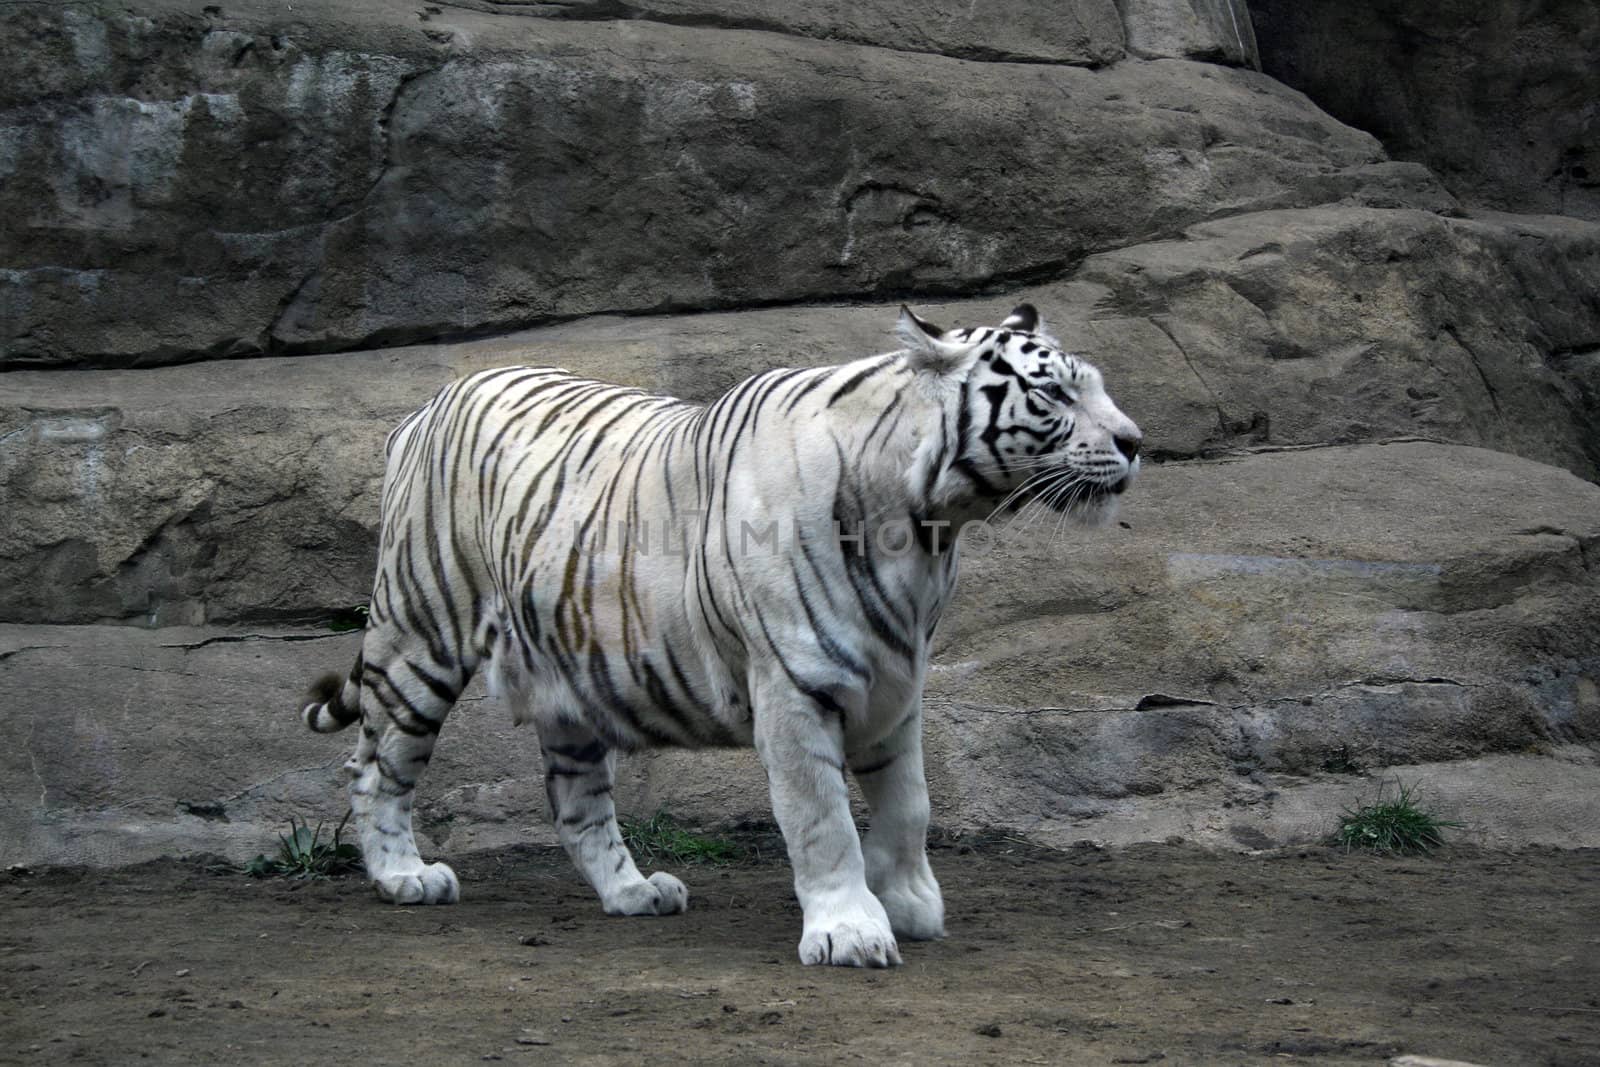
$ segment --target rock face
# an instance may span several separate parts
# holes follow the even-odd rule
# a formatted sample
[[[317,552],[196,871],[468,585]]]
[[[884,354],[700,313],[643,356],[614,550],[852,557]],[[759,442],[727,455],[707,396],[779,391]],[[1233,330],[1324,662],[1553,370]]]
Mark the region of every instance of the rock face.
[[[1426,164],[1463,200],[1505,210],[1559,213],[1600,220],[1600,76],[1600,8],[1588,0],[1526,0],[1489,4],[1465,0],[1362,0],[1333,4],[1306,3],[1295,0],[1250,0],[1264,70],[1303,91],[1340,119],[1378,136],[1396,157]]]
[[[1090,252],[1159,235],[1215,214],[1318,203],[1348,195],[1406,201],[1413,185],[1366,166],[1384,157],[1371,137],[1328,121],[1302,97],[1253,72],[1193,62],[1123,63],[1095,72],[1069,65],[980,63],[747,30],[706,32],[655,22],[513,18],[451,8],[424,21],[398,4],[302,4],[292,20],[277,4],[240,0],[219,17],[178,1],[105,17],[53,5],[11,6],[0,26],[4,51],[30,58],[5,91],[0,209],[11,222],[0,239],[0,366],[84,363],[127,366],[266,352],[308,352],[463,333],[605,311],[655,311],[912,291],[956,291],[1055,274]]]
[[[1162,447],[1181,454],[1240,443],[1339,443],[1406,435],[1481,445],[1552,463],[1592,479],[1600,469],[1600,379],[1595,370],[1600,334],[1600,225],[1550,217],[1488,216],[1454,219],[1410,211],[1322,208],[1235,217],[1190,227],[1178,241],[1148,243],[1088,259],[1062,294],[1082,314],[1083,348],[1126,372],[1140,397],[1169,394],[1172,380],[1187,377],[1215,402],[1215,420],[1175,426],[1160,401],[1154,414]],[[1152,375],[1135,356],[1139,348],[1163,370]]]
[[[796,308],[670,317],[587,320],[486,341],[311,358],[276,358],[132,371],[11,373],[0,401],[0,469],[13,521],[0,528],[0,621],[187,625],[317,619],[366,599],[375,542],[382,439],[392,425],[456,375],[508,362],[546,364],[696,400],[709,400],[747,375],[768,367],[838,362],[891,348],[894,305],[851,308]],[[1118,401],[1141,423],[1158,457],[1183,458],[1243,447],[1308,445],[1419,437],[1498,449],[1593,477],[1600,464],[1600,364],[1586,342],[1600,335],[1600,226],[1566,220],[1450,219],[1424,212],[1337,207],[1236,216],[1192,227],[1179,237],[1089,257],[1069,282],[1028,289],[1054,330],[1104,368]],[[940,324],[996,322],[1015,301],[1011,296],[917,306]]]
[[[567,20],[634,20],[689,27],[755,30],[986,61],[1043,62],[1099,67],[1118,61],[1126,54],[1123,20],[1115,0],[1079,0],[1071,4],[1037,5],[1024,0],[1002,0],[976,5],[966,0],[881,0],[868,4],[844,0],[818,0],[803,5],[774,0],[578,0],[558,4],[529,3],[518,0],[447,0],[447,6],[493,14]],[[1208,52],[1217,47],[1197,32],[1187,37]],[[1197,12],[1187,21],[1198,22]],[[1164,21],[1178,21],[1172,14]]]
[[[1117,0],[1126,22],[1127,46],[1132,54],[1146,58],[1192,58],[1261,68],[1249,10],[1244,0]]]
[[[982,732],[996,713],[1022,716],[1028,724],[1020,744],[1009,726],[991,758],[998,763],[1050,762],[1041,780],[1074,782],[1061,793],[1066,810],[1093,810],[1094,799],[1158,793],[1227,779],[1227,772],[1308,773],[1337,756],[1364,766],[1424,763],[1600,737],[1600,701],[1592,677],[1600,658],[1588,620],[1600,612],[1600,587],[1592,570],[1600,544],[1600,488],[1565,473],[1493,452],[1423,442],[1264,453],[1213,463],[1175,463],[1162,467],[1119,531],[1056,539],[1049,528],[1005,537],[992,556],[970,551],[965,576],[985,595],[964,605],[940,635],[930,696],[975,731],[952,744],[978,780],[1002,781],[981,766]],[[1036,576],[1054,571],[1065,577],[1042,585]]]
[[[281,4],[140,0],[116,9],[21,2],[0,12],[8,75],[0,89],[0,624],[0,793],[0,858],[121,862],[183,848],[253,855],[295,814],[338,819],[344,741],[309,735],[292,713],[307,679],[349,662],[358,638],[328,633],[325,619],[368,599],[384,434],[450,379],[485,366],[534,362],[702,401],[769,366],[826,364],[888,349],[901,300],[941,325],[991,323],[1024,299],[1105,372],[1112,393],[1147,433],[1148,474],[1129,497],[1124,525],[1059,541],[1039,531],[969,548],[961,596],[938,640],[926,707],[937,820],[952,827],[1000,826],[1051,841],[1189,838],[1236,848],[1306,839],[1377,786],[1356,771],[1424,780],[1488,841],[1599,844],[1600,770],[1600,585],[1600,223],[1577,198],[1537,200],[1519,167],[1588,134],[1523,117],[1534,145],[1458,167],[1374,124],[1402,158],[1263,73],[1244,0],[1087,0],[1061,5],[747,0]],[[548,839],[534,743],[475,690],[447,728],[417,814],[440,849]],[[632,760],[618,794],[623,809],[715,821],[767,817],[765,782],[752,755],[659,753]],[[1438,70],[1458,55],[1498,56],[1485,37],[1512,14],[1316,12],[1257,2],[1264,65],[1337,50],[1331,27],[1423,27],[1412,43]],[[1588,13],[1556,3],[1517,32],[1587,41]],[[1593,73],[1574,59],[1534,80],[1569,89]],[[1348,80],[1379,77],[1384,49],[1375,45]],[[1485,131],[1502,121],[1473,103],[1459,113]],[[1566,211],[1556,215],[1497,214],[1480,203]],[[1566,162],[1567,195],[1587,179]]]
[[[1600,737],[1600,577],[1600,488],[1554,468],[1481,449],[1415,443],[1310,449],[1157,465],[1129,499],[1122,526],[1059,538],[1043,528],[968,545],[960,597],[936,645],[927,701],[929,766],[937,821],[951,827],[997,826],[1054,841],[1139,839],[1176,833],[1214,845],[1257,847],[1324,833],[1341,805],[1374,795],[1375,783],[1352,773],[1401,765],[1458,800],[1453,814],[1480,822],[1483,840],[1512,843],[1498,821],[1507,805],[1518,813],[1519,839],[1600,845],[1596,805],[1530,786],[1528,764],[1502,754],[1545,752],[1552,777],[1593,798],[1600,774],[1590,746]],[[0,689],[10,693],[0,787],[13,802],[0,817],[0,854],[17,861],[122,862],[199,846],[244,859],[294,814],[336,821],[343,807],[340,765],[352,736],[310,735],[292,712],[308,678],[353,659],[358,637],[317,632],[0,626]],[[418,826],[443,851],[550,838],[533,736],[512,729],[508,709],[474,689],[451,716],[419,797]],[[665,805],[689,819],[717,822],[769,817],[764,777],[751,752],[649,755],[623,760],[618,804],[639,813]]]

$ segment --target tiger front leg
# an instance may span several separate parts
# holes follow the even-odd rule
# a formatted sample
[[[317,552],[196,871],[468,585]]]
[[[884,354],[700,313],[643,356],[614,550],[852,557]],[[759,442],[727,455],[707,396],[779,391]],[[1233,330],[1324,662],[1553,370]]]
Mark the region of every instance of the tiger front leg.
[[[867,887],[862,850],[852,818],[844,775],[843,729],[837,707],[823,707],[813,696],[775,682],[757,690],[755,744],[769,777],[774,814],[784,837],[794,873],[796,893],[805,917],[798,953],[803,964],[880,967],[902,963],[886,909]]]
[[[917,941],[944,937],[944,906],[940,889],[927,859],[926,840],[930,809],[923,764],[920,704],[912,709],[887,738],[850,756],[851,768],[871,810],[871,824],[862,844],[868,884],[883,905],[896,935]]]
[[[623,841],[616,819],[613,798],[615,754],[591,733],[579,728],[550,724],[539,728],[548,803],[562,844],[575,865],[598,894],[607,915],[670,915],[687,910],[688,892],[683,882],[669,873],[655,872],[644,878]]]

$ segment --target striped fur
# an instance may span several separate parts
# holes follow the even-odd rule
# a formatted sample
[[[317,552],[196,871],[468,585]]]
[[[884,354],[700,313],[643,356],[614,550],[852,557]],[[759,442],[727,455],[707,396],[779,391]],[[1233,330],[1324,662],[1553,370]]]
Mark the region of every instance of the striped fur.
[[[775,814],[788,843],[803,914],[802,961],[881,966],[899,962],[896,939],[943,936],[943,903],[923,850],[929,810],[921,756],[921,691],[931,638],[956,580],[955,530],[1004,506],[1051,506],[1086,522],[1105,520],[1138,470],[1139,431],[1105,395],[1098,372],[1046,334],[1032,306],[1022,305],[1000,327],[944,332],[903,310],[900,351],[831,367],[759,373],[707,407],[526,366],[487,371],[453,382],[388,438],[379,563],[362,652],[348,678],[323,678],[302,711],[307,726],[326,733],[360,720],[349,793],[367,869],[382,896],[400,903],[455,901],[459,885],[448,865],[422,863],[410,829],[413,794],[450,707],[479,668],[539,735],[551,812],[565,847],[611,914],[667,914],[687,907],[686,888],[670,874],[642,875],[620,839],[611,794],[616,753],[655,746],[755,745],[768,771]],[[848,807],[847,769],[872,807],[872,830],[858,839]]]

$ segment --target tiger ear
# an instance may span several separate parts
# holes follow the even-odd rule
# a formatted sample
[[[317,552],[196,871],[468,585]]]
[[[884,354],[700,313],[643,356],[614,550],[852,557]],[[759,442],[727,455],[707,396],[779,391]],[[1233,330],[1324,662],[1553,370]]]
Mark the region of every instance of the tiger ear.
[[[1055,348],[1062,348],[1061,342],[1051,334],[1042,317],[1034,305],[1030,303],[1024,303],[1017,306],[1003,322],[1001,328],[1031,333],[1041,341]]]
[[[1034,305],[1030,303],[1024,303],[1017,306],[1001,324],[1002,329],[1018,330],[1024,332],[1044,332],[1042,319]]]
[[[972,345],[945,340],[945,331],[915,315],[908,307],[902,305],[896,331],[906,346],[908,359],[913,370],[945,374],[961,369],[971,351]]]

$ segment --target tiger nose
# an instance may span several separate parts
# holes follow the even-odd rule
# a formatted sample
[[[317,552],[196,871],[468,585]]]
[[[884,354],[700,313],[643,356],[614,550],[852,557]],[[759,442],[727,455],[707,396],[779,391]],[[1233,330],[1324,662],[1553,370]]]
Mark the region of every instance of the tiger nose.
[[[1137,435],[1131,436],[1118,435],[1114,438],[1117,449],[1129,462],[1133,461],[1139,453],[1143,438]]]

